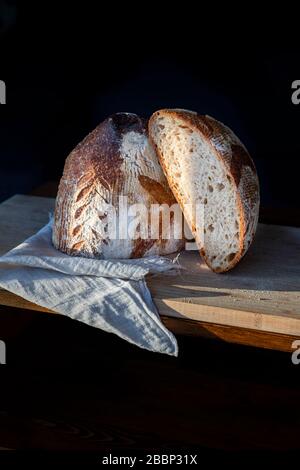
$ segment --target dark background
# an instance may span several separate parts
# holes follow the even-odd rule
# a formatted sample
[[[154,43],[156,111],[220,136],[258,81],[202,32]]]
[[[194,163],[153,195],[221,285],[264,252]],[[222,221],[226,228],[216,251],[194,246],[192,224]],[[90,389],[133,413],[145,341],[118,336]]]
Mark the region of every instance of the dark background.
[[[17,193],[26,193],[45,181],[60,178],[65,158],[75,145],[107,115],[119,111],[130,111],[145,116],[162,107],[181,107],[211,115],[231,126],[248,148],[256,163],[261,183],[262,205],[266,207],[299,207],[298,184],[299,157],[300,145],[298,136],[300,107],[291,103],[291,83],[300,77],[300,49],[294,39],[287,40],[287,30],[293,30],[293,13],[286,24],[274,25],[273,17],[260,29],[257,20],[261,13],[251,20],[247,9],[231,25],[219,9],[209,15],[187,3],[187,8],[176,9],[175,5],[164,13],[160,4],[127,4],[106,6],[99,3],[97,8],[91,3],[20,2],[0,0],[0,36],[1,58],[0,79],[5,80],[7,87],[7,105],[0,108],[0,134],[1,174],[0,200]]]
[[[0,107],[0,201],[17,193],[29,193],[46,181],[60,179],[66,156],[81,139],[109,114],[119,111],[130,111],[145,116],[162,107],[182,107],[209,114],[229,125],[246,144],[256,163],[260,179],[263,206],[285,212],[288,208],[299,215],[299,137],[300,107],[291,103],[291,83],[300,78],[300,47],[297,40],[298,14],[291,9],[285,22],[280,4],[280,21],[275,24],[273,4],[264,20],[260,10],[254,12],[245,5],[235,7],[239,17],[228,20],[215,2],[209,14],[202,4],[172,2],[164,13],[162,3],[110,4],[87,2],[21,2],[0,0],[0,77],[7,85],[7,104]],[[194,444],[201,458],[221,455],[225,462],[232,450],[243,464],[258,450],[260,462],[264,455],[276,462],[299,451],[299,367],[293,366],[289,354],[198,338],[178,337],[181,356],[177,359],[142,351],[116,337],[62,317],[3,307],[1,311],[0,336],[7,344],[7,366],[1,366],[0,415],[0,448],[56,450],[108,452],[134,455],[136,448],[163,453],[166,448],[181,449]]]

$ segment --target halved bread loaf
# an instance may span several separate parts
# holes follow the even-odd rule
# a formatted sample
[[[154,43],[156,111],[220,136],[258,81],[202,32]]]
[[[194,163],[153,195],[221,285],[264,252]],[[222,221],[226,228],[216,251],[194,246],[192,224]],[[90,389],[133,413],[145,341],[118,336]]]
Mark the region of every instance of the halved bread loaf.
[[[176,109],[164,109],[154,113],[149,122],[149,136],[154,145],[171,189],[181,207],[201,253],[209,267],[216,272],[228,271],[235,266],[250,246],[257,226],[259,207],[259,182],[254,164],[245,147],[231,130],[223,124],[208,116],[199,115],[191,111]],[[203,210],[203,218],[200,224],[195,217],[195,208],[198,204]]]
[[[76,147],[67,158],[57,194],[53,230],[53,243],[56,248],[68,254],[96,258],[139,258],[144,256],[169,254],[181,250],[185,241],[172,237],[175,223],[180,224],[179,230],[181,231],[181,221],[171,220],[171,238],[163,238],[161,232],[156,239],[150,237],[149,214],[152,204],[165,205],[165,211],[176,202],[161,168],[155,151],[148,138],[147,122],[133,113],[117,113],[105,120]],[[120,204],[120,197],[127,198],[128,210],[134,205],[140,205],[148,211],[141,213],[140,221],[131,237],[121,234],[121,225],[126,227],[129,220],[128,212]],[[112,207],[116,212],[116,236],[112,237],[108,225],[108,212]],[[140,234],[141,227],[145,227],[146,237]]]

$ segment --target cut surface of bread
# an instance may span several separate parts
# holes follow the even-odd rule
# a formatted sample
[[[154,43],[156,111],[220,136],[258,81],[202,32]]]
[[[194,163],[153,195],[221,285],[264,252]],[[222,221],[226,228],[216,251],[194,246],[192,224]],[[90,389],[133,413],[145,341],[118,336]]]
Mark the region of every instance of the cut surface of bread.
[[[189,227],[194,237],[201,254],[210,268],[216,272],[224,272],[234,267],[249,248],[257,226],[259,206],[259,184],[254,164],[245,147],[231,130],[223,124],[208,116],[203,116],[191,111],[175,109],[166,109],[155,112],[149,122],[149,135],[156,149],[165,174],[171,189],[182,209]],[[203,215],[200,220],[196,216],[197,212]]]

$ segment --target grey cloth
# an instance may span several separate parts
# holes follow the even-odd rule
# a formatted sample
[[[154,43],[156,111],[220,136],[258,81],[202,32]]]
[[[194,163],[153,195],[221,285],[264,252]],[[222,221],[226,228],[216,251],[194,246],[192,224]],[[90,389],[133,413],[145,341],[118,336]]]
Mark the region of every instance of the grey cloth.
[[[126,260],[98,260],[69,256],[60,252],[53,247],[51,239],[52,235],[52,221],[40,230],[40,231],[0,258],[0,286],[32,302],[92,326],[117,335],[135,345],[156,352],[177,356],[178,348],[176,339],[172,333],[165,328],[160,319],[145,280],[145,274],[165,272],[175,267],[174,263],[170,259],[159,257],[154,257]]]

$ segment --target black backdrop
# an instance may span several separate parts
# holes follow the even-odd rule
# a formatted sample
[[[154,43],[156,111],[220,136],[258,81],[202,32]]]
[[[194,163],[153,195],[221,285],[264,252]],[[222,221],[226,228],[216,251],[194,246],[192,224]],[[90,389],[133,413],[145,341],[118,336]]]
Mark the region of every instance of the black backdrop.
[[[279,4],[281,21],[274,25],[274,4],[268,9],[269,17],[258,23],[262,11],[250,18],[250,9],[242,1],[238,20],[229,23],[215,2],[210,15],[203,12],[203,4],[173,2],[164,15],[161,10],[164,3],[111,4],[80,2],[65,3],[0,0],[0,80],[6,80],[8,104],[0,106],[0,201],[16,193],[26,193],[43,182],[60,177],[66,155],[95,125],[109,114],[118,111],[131,111],[146,116],[158,108],[167,106],[189,108],[214,116],[232,127],[249,148],[259,171],[263,205],[276,208],[299,207],[299,133],[300,107],[291,102],[291,82],[300,78],[300,52],[297,11],[290,10],[287,22],[283,21],[283,5]],[[157,446],[164,452],[170,426],[182,422],[176,433],[183,443],[194,433],[200,446],[209,445],[209,462],[223,447],[242,449],[239,455],[244,465],[248,447],[273,449],[273,460],[279,461],[278,449],[296,449],[299,432],[299,374],[289,357],[279,352],[243,347],[226,343],[179,337],[180,355],[176,362],[171,358],[142,351],[116,337],[56,315],[42,315],[1,307],[1,339],[7,339],[8,367],[1,368],[1,446],[16,448],[96,449],[97,455],[111,444],[116,450],[118,445]],[[201,463],[206,450],[198,450]],[[297,40],[289,37],[293,31]]]
[[[1,58],[0,79],[5,80],[7,89],[7,104],[0,107],[0,135],[1,175],[0,200],[17,193],[28,192],[36,186],[50,179],[59,179],[66,156],[75,145],[106,116],[116,111],[131,111],[147,116],[160,107],[178,107],[191,109],[214,116],[233,128],[249,149],[257,166],[261,183],[262,205],[269,207],[299,207],[299,133],[300,107],[291,103],[292,82],[300,78],[300,48],[293,39],[283,44],[286,28],[293,29],[291,16],[288,25],[273,28],[272,33],[264,28],[259,35],[257,22],[248,18],[250,26],[246,27],[247,12],[243,12],[235,27],[230,27],[219,10],[210,16],[197,12],[191,3],[180,9],[175,5],[164,14],[156,4],[128,4],[105,6],[99,2],[97,8],[90,3],[62,3],[0,0],[0,44]]]

